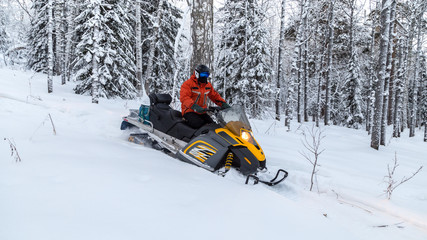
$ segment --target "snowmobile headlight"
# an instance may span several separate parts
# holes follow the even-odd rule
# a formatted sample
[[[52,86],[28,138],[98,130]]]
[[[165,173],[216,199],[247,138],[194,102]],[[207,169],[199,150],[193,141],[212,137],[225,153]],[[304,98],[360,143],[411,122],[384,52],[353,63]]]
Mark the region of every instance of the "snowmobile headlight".
[[[251,131],[247,131],[242,129],[241,132],[241,137],[243,140],[252,144],[259,149],[258,143],[255,140],[253,136]]]
[[[241,136],[244,140],[249,142],[251,140],[251,136],[248,132],[244,131],[243,130]]]

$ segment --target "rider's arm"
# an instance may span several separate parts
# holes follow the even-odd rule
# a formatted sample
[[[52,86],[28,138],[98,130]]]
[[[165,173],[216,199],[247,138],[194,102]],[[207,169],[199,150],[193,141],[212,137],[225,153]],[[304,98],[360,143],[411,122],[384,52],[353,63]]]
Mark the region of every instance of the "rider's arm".
[[[211,100],[212,101],[217,105],[220,106],[222,106],[222,103],[226,102],[220,95],[219,93],[214,90],[213,86],[211,86],[211,90],[208,95],[208,96]]]
[[[191,87],[190,85],[187,81],[183,83],[180,90],[180,98],[181,104],[185,106],[188,109],[190,109],[194,103],[194,101],[191,97]]]

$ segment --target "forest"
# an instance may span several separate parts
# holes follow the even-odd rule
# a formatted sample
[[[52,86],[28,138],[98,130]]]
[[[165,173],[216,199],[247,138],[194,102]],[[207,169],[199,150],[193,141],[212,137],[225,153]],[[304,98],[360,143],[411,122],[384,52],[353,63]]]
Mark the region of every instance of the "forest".
[[[421,0],[184,0],[0,0],[0,66],[31,70],[47,74],[47,92],[55,92],[53,78],[62,80],[58,84],[76,83],[74,90],[76,94],[90,95],[94,104],[105,98],[136,99],[153,92],[171,94],[175,104],[179,104],[179,89],[182,83],[190,77],[196,65],[205,63],[211,70],[211,82],[219,93],[231,104],[242,104],[251,118],[273,118],[284,121],[285,126],[290,127],[290,121],[311,122],[319,125],[333,125],[366,130],[371,136],[371,147],[378,150],[381,144],[386,146],[387,128],[396,139],[404,133],[414,137],[416,128],[424,128],[424,141],[427,141],[427,1]]]

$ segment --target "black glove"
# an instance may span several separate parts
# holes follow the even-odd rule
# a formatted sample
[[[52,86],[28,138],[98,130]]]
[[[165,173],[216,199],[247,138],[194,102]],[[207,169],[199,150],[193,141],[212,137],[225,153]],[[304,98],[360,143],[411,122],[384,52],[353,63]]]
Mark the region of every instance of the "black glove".
[[[191,108],[192,109],[196,112],[199,113],[205,113],[206,111],[207,110],[203,108],[196,104],[193,104]]]
[[[221,108],[222,109],[226,109],[232,107],[230,105],[225,102],[223,102]]]

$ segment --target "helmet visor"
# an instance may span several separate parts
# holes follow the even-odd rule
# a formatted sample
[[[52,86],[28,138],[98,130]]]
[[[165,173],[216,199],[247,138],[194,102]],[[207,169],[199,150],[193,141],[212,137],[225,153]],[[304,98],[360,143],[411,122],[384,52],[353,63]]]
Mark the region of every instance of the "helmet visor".
[[[205,78],[209,77],[209,72],[201,72],[200,74],[199,72],[199,77]]]

